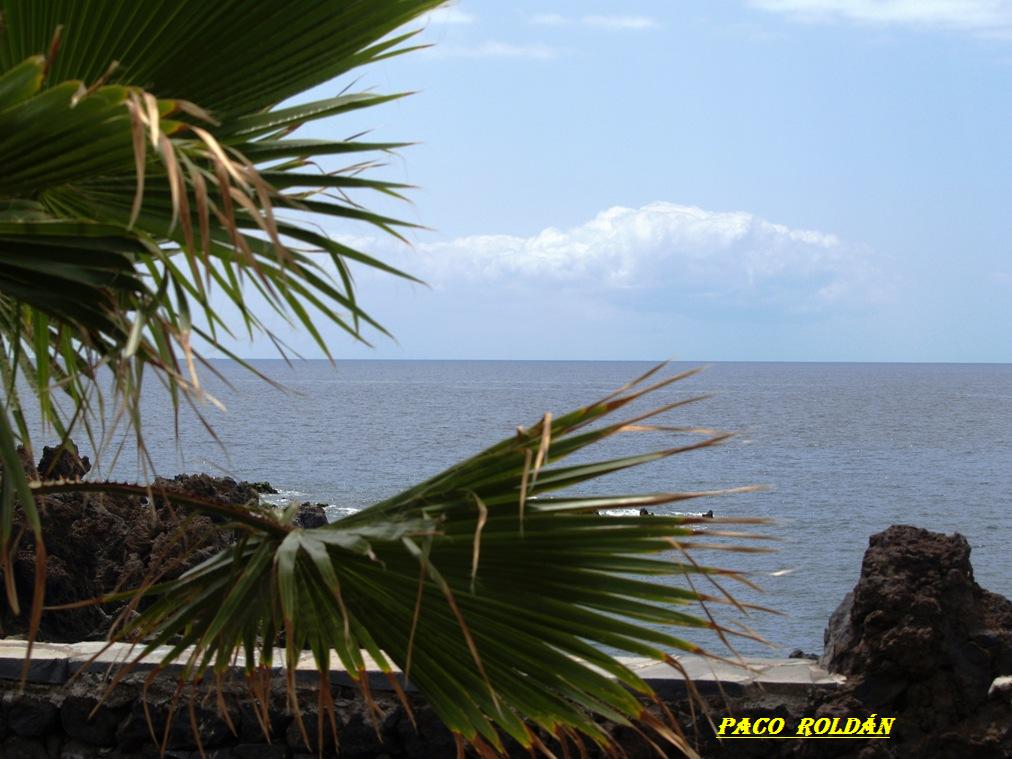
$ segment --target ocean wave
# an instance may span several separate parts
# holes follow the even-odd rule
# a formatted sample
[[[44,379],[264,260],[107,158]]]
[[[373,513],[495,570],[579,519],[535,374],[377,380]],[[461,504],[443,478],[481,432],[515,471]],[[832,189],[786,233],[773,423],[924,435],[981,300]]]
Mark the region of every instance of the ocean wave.
[[[326,515],[329,522],[335,522],[351,514],[361,511],[360,508],[344,506],[340,506],[333,504],[328,504],[325,508]]]
[[[640,514],[640,508],[622,508],[620,509],[605,509],[598,511],[599,515],[612,517],[621,516],[634,516]],[[667,517],[676,516],[680,516],[698,518],[704,515],[700,512],[661,511],[651,511],[650,516],[663,516]]]
[[[261,502],[272,506],[280,510],[306,502],[317,503],[307,492],[291,489],[283,489],[274,494],[261,494]],[[331,503],[323,503],[325,513],[329,522],[334,522],[362,510],[357,507],[344,506]]]

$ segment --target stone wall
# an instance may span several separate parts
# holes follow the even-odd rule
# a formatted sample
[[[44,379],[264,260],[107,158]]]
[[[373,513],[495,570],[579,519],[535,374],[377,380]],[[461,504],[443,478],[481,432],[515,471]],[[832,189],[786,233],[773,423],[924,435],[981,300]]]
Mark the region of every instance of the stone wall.
[[[126,659],[128,646],[114,646],[93,661],[101,646],[98,642],[73,645],[38,644],[29,673],[29,681],[20,692],[17,681],[24,659],[24,643],[0,640],[0,743],[5,759],[61,759],[156,757],[163,740],[167,757],[195,759],[203,754],[214,759],[283,759],[315,755],[319,733],[320,678],[306,656],[294,675],[305,737],[286,702],[285,673],[278,668],[270,675],[267,701],[270,741],[264,733],[254,702],[238,669],[219,691],[207,686],[175,696],[175,666],[144,684],[152,672],[148,664],[109,690],[109,665]],[[407,685],[410,716],[381,671],[367,672],[375,710],[372,714],[344,671],[335,668],[326,680],[335,707],[338,742],[324,719],[323,755],[363,759],[367,757],[455,757],[457,748],[452,737],[433,712]],[[842,678],[829,676],[814,663],[803,659],[749,660],[749,669],[704,662],[697,657],[682,657],[681,662],[717,715],[732,710],[757,714],[797,713],[814,694],[832,691],[841,686]],[[623,660],[646,680],[687,727],[693,721],[683,676],[666,665],[643,659]],[[604,724],[631,759],[656,755],[633,729]],[[698,745],[717,749],[709,724],[698,719]],[[511,756],[529,756],[518,746],[512,746]]]
[[[299,687],[300,712],[306,737],[286,707],[283,682],[275,682],[269,696],[270,741],[265,735],[252,700],[243,687],[225,686],[221,694],[222,711],[215,689],[201,688],[195,695],[188,691],[176,697],[170,678],[163,678],[145,691],[142,676],[131,677],[107,694],[103,675],[85,674],[65,686],[30,684],[21,692],[8,680],[0,709],[0,732],[5,759],[125,757],[156,757],[164,741],[165,757],[187,759],[201,756],[201,748],[208,759],[281,759],[316,756],[318,734],[318,690],[309,686]],[[347,688],[333,688],[339,741],[337,750],[328,722],[324,719],[323,748],[325,756],[357,757],[398,756],[454,756],[454,740],[427,706],[413,704],[416,730],[403,707],[390,695],[375,696],[375,722],[360,698]]]

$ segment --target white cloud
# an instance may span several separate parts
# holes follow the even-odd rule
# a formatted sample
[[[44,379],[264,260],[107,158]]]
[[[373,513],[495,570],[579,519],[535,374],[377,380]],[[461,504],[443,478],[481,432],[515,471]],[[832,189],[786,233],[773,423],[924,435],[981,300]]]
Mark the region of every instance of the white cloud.
[[[540,60],[545,60],[557,58],[564,52],[559,48],[542,44],[516,44],[490,40],[474,45],[452,45],[446,44],[438,45],[430,50],[429,55],[440,58],[447,57],[470,58],[514,58]]]
[[[475,23],[478,20],[476,16],[451,5],[438,8],[426,14],[422,17],[423,21],[436,23],[462,25]]]
[[[788,14],[802,20],[826,21],[845,20],[878,24],[901,24],[968,31],[985,35],[1002,36],[1012,35],[1012,0],[750,0],[751,5],[764,10]]]
[[[608,29],[625,30],[639,30],[655,28],[659,26],[658,22],[653,18],[642,16],[617,16],[591,15],[582,17],[581,22],[588,26]]]
[[[581,18],[566,17],[556,13],[541,13],[530,17],[529,20],[531,24],[546,26],[566,26],[578,24],[602,29],[617,30],[642,30],[656,28],[660,25],[656,19],[644,16],[626,15],[617,16],[613,15],[588,15]]]
[[[790,313],[806,313],[834,307],[853,307],[888,300],[891,288],[866,248],[844,243],[836,235],[778,225],[746,212],[718,212],[666,202],[654,202],[639,208],[612,207],[587,222],[569,229],[547,228],[532,236],[478,235],[416,246],[402,264],[438,289],[469,283],[517,289],[561,288],[648,300],[689,299],[694,305],[711,304],[723,307],[762,307]]]
[[[556,26],[565,25],[571,22],[570,20],[560,14],[554,13],[543,13],[541,14],[536,14],[530,18],[530,23],[537,25]]]

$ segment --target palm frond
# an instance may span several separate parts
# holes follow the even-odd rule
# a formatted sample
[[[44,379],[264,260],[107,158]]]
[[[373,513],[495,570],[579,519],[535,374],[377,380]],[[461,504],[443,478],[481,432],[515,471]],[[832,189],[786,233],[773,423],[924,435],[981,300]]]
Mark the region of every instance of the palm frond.
[[[700,604],[727,602],[678,581],[682,578],[745,580],[739,573],[695,562],[691,557],[695,538],[706,535],[728,550],[744,550],[737,532],[737,543],[721,545],[710,520],[681,516],[600,515],[597,510],[670,503],[715,493],[677,492],[641,495],[548,497],[549,492],[626,468],[719,443],[727,436],[715,434],[650,453],[563,467],[560,460],[613,435],[643,433],[625,420],[584,430],[642,395],[635,385],[619,395],[554,419],[550,417],[418,486],[323,528],[297,529],[281,520],[269,530],[245,524],[240,542],[175,580],[145,590],[157,601],[121,629],[122,639],[146,641],[137,660],[172,641],[172,648],[159,665],[182,661],[184,681],[221,676],[239,653],[251,678],[260,667],[270,667],[279,633],[284,632],[286,664],[292,672],[305,648],[323,672],[336,662],[361,678],[366,654],[388,673],[399,666],[452,730],[470,742],[502,750],[504,733],[527,747],[537,747],[537,729],[551,735],[579,732],[604,747],[610,740],[594,718],[628,725],[649,719],[644,702],[653,695],[645,683],[606,651],[619,650],[665,662],[673,651],[705,653],[695,632],[728,638],[742,633],[719,624]],[[654,723],[662,736],[687,749],[674,732]]]
[[[10,571],[17,518],[35,533],[36,582],[29,609],[31,639],[42,611],[46,555],[36,499],[69,489],[136,494],[147,487],[114,483],[38,482],[24,470],[19,444],[32,449],[21,388],[27,383],[46,423],[65,440],[75,428],[102,424],[110,410],[132,428],[143,452],[139,398],[146,375],[164,384],[174,405],[209,398],[200,382],[195,337],[230,356],[225,339],[237,328],[275,338],[244,300],[251,286],[275,312],[303,328],[329,357],[321,319],[363,341],[384,330],[362,305],[354,286],[354,266],[411,278],[382,260],[319,232],[310,215],[334,225],[363,225],[401,239],[412,226],[353,201],[351,192],[400,196],[406,187],[374,175],[378,159],[407,142],[297,138],[292,134],[309,122],[379,105],[401,96],[339,90],[307,104],[288,100],[370,63],[415,49],[404,24],[439,5],[441,0],[144,0],[0,0],[0,375],[5,403],[0,415],[0,564],[9,605],[20,606]],[[215,513],[240,535],[235,544],[175,580],[150,583],[126,595],[153,602],[116,630],[151,656],[160,642],[172,646],[159,664],[184,661],[184,681],[220,673],[241,652],[250,675],[269,665],[282,635],[289,672],[305,648],[323,673],[335,660],[361,677],[367,655],[388,673],[400,667],[453,731],[483,751],[503,749],[503,734],[537,750],[545,748],[538,729],[552,735],[583,734],[602,746],[610,740],[594,717],[627,724],[645,720],[665,739],[688,751],[679,736],[644,710],[648,686],[605,651],[621,650],[670,662],[671,650],[701,651],[689,630],[734,635],[693,604],[734,601],[719,582],[745,576],[696,562],[697,536],[721,537],[687,517],[600,517],[595,510],[670,503],[710,494],[694,492],[612,495],[552,494],[615,472],[720,443],[726,436],[711,431],[667,428],[647,421],[692,399],[680,400],[618,422],[608,420],[641,397],[686,376],[655,380],[656,369],[595,404],[538,423],[432,478],[329,527],[305,530],[267,509],[227,507],[167,492],[162,496],[185,509]],[[562,464],[563,460],[613,435],[688,434],[667,447],[617,459]],[[347,154],[353,164],[340,172],[321,171],[317,158]],[[221,302],[237,308],[242,324],[229,324],[221,315]],[[112,377],[112,403],[103,394],[103,372]],[[695,589],[699,579],[715,587],[713,598]]]
[[[324,199],[321,190],[399,192],[398,184],[360,175],[369,160],[340,173],[314,173],[315,158],[337,152],[372,155],[403,144],[368,144],[353,139],[317,145],[287,138],[304,123],[386,103],[402,95],[342,92],[314,103],[282,107],[284,100],[369,63],[407,51],[413,33],[391,33],[440,3],[436,0],[381,0],[243,3],[169,2],[122,3],[117,0],[0,0],[0,296],[0,354],[5,386],[5,415],[0,444],[9,476],[0,505],[0,564],[11,556],[13,511],[23,508],[40,541],[26,479],[14,465],[18,442],[32,450],[17,378],[27,378],[45,425],[52,424],[63,439],[79,424],[88,432],[102,409],[116,408],[144,451],[138,398],[146,370],[164,384],[174,405],[207,397],[199,381],[195,336],[226,355],[234,327],[219,316],[223,302],[235,305],[247,334],[269,333],[262,316],[245,307],[245,288],[252,285],[283,318],[306,329],[327,356],[331,355],[319,320],[331,322],[357,340],[367,341],[366,331],[386,332],[358,303],[351,265],[363,265],[406,276],[368,254],[332,241],[304,222],[308,213],[346,223],[363,223],[399,236],[400,220],[371,213],[345,195]],[[101,370],[111,370],[113,403],[108,403],[96,378]],[[55,393],[69,397],[69,413],[51,401]]]

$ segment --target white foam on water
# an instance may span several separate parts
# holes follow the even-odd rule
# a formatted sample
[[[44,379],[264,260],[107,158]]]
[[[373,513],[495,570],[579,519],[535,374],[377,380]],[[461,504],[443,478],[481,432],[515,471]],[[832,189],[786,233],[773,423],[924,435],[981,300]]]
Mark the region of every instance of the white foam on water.
[[[608,509],[600,510],[599,514],[603,516],[635,516],[640,514],[639,508],[625,508],[621,509]],[[652,516],[680,516],[697,518],[702,516],[702,512],[670,512],[654,511],[649,514]]]
[[[638,509],[605,509],[598,512],[601,516],[632,516],[640,514]]]
[[[278,509],[283,509],[306,502],[317,503],[303,491],[288,489],[283,489],[274,494],[261,494],[261,501]],[[359,507],[342,506],[332,503],[324,504],[324,511],[329,522],[334,522],[351,514],[361,511]]]
[[[333,504],[328,504],[325,509],[326,516],[329,522],[334,522],[351,514],[361,511],[361,509],[354,507],[340,506]]]
[[[305,500],[305,493],[295,490],[285,489],[273,494],[260,494],[261,501],[280,508],[284,508],[293,503],[300,503]]]

